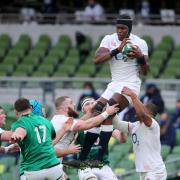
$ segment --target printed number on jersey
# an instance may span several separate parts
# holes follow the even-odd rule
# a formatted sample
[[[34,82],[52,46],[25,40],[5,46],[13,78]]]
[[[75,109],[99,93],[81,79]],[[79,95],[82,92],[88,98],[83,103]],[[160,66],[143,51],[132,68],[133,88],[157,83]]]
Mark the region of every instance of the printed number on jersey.
[[[45,125],[41,125],[39,126],[34,128],[34,130],[36,133],[37,139],[39,144],[44,143],[46,140],[46,126]]]

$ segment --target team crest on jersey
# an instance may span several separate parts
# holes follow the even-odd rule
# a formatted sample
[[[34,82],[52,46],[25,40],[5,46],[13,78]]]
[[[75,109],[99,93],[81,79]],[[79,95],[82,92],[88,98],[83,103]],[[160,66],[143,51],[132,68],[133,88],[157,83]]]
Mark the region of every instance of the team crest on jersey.
[[[127,61],[127,57],[126,57],[121,53],[120,53],[116,55],[115,58],[116,60],[120,60]]]
[[[116,42],[114,41],[112,41],[111,44],[112,46],[116,46]]]

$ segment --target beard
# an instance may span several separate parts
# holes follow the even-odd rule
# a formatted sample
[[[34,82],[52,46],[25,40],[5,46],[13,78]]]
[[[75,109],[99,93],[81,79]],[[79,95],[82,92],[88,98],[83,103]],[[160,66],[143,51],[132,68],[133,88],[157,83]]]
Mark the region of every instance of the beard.
[[[74,110],[72,108],[68,107],[68,113],[69,117],[77,118],[78,117],[78,113]]]

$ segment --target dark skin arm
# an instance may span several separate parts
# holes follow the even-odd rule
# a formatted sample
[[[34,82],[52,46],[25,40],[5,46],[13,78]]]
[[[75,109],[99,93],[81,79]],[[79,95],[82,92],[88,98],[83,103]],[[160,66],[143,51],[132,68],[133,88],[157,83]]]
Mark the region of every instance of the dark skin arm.
[[[122,94],[124,94],[131,97],[133,105],[136,111],[137,116],[139,120],[139,121],[144,122],[145,125],[149,127],[152,125],[152,120],[150,115],[148,111],[142,103],[134,92],[130,89],[126,87],[124,87],[122,91]]]
[[[139,47],[137,46],[133,46],[132,48],[132,52],[129,53],[129,56],[133,58],[138,58],[136,59],[141,58],[144,56],[145,62],[145,64],[141,65],[139,65],[139,70],[141,74],[146,75],[148,71],[149,67],[148,62],[149,57],[147,55],[143,55]]]
[[[101,47],[98,49],[97,50],[95,54],[94,62],[95,64],[99,64],[107,61],[111,59],[112,58],[110,54],[110,50],[106,48],[102,47]],[[130,41],[129,40],[128,38],[125,38],[121,43],[117,49],[119,50],[120,53],[125,45],[126,44]]]

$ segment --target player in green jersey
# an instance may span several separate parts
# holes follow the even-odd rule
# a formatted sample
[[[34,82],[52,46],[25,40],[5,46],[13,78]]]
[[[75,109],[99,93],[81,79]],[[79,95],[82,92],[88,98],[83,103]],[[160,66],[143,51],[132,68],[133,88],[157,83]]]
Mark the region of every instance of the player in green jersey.
[[[52,138],[55,138],[56,134],[54,129],[51,123],[45,118],[41,116],[34,115],[32,112],[31,106],[28,100],[24,98],[20,98],[15,102],[14,106],[16,115],[19,117],[17,121],[12,124],[12,129],[13,133],[11,137],[12,141],[17,142],[21,148],[21,154],[24,159],[19,163],[23,168],[26,178],[32,180],[42,180],[47,179],[49,180],[62,179],[63,172],[58,159],[55,154],[55,151],[52,145]]]
[[[9,144],[11,145],[4,147],[6,146],[1,146],[1,141],[7,141],[10,137],[12,133],[10,131],[6,131],[0,128],[0,153],[16,152],[19,151],[19,146],[16,144]],[[0,126],[1,128],[4,124],[5,126],[6,114],[4,110],[3,107],[0,106]]]
[[[106,147],[105,153],[104,153],[102,161],[103,163],[101,168],[91,168],[87,167],[86,169],[79,169],[78,173],[79,177],[80,180],[85,180],[89,178],[93,179],[94,180],[117,180],[117,178],[113,172],[109,165],[109,154],[108,147]],[[90,165],[93,163],[88,163],[88,161],[93,162],[96,157],[98,154],[100,146],[98,140],[92,147],[88,156],[86,160],[87,160],[86,163]],[[82,102],[82,112],[87,113],[89,108],[95,101],[95,99],[86,97]],[[114,130],[112,136],[122,142],[125,142],[127,138],[127,136],[117,130]],[[80,132],[76,142],[79,144],[81,144],[83,146],[86,134],[84,132]],[[100,134],[100,131],[99,127],[96,127],[89,130],[87,131],[93,131],[97,133],[99,132]],[[98,139],[99,141],[99,138]]]

